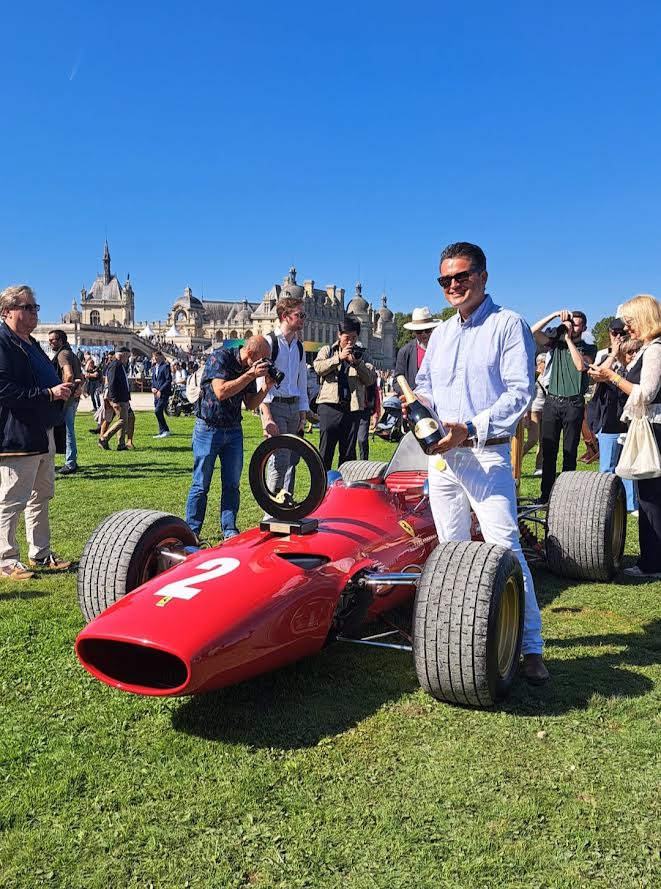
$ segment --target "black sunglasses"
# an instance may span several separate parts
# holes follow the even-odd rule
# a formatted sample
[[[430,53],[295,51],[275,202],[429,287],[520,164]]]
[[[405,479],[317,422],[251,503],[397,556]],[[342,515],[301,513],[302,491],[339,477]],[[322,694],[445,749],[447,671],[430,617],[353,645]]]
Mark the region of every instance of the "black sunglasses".
[[[38,313],[40,310],[40,304],[13,304],[11,307],[12,309],[28,311]]]
[[[450,287],[453,280],[459,284],[465,283],[473,273],[480,271],[480,270],[474,267],[471,269],[459,272],[453,275],[439,276],[437,280],[442,289],[446,290]]]

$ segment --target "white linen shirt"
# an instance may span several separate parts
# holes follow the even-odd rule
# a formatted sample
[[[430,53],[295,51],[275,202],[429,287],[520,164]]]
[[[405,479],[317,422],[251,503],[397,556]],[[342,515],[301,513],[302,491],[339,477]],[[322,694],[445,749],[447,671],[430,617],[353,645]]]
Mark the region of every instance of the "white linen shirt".
[[[514,312],[496,305],[488,294],[476,310],[463,322],[459,313],[434,328],[423,361],[416,377],[415,392],[431,404],[442,421],[461,422],[472,421],[476,427],[478,448],[483,447],[487,438],[513,435],[534,394],[535,344],[530,328],[521,316]]]
[[[275,363],[276,367],[285,373],[285,377],[279,387],[273,387],[264,398],[264,403],[270,403],[276,397],[299,397],[298,410],[304,412],[309,411],[309,404],[307,388],[307,368],[304,350],[301,358],[296,335],[289,344],[284,335],[279,331],[274,331],[278,339],[278,352]],[[264,387],[264,378],[258,378],[258,390]],[[271,341],[267,335],[267,340],[270,345]]]

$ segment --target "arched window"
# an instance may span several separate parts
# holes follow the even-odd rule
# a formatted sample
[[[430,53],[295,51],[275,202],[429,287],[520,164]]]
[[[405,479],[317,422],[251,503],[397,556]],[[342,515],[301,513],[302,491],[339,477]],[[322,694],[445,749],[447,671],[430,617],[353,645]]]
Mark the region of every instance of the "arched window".
[[[101,321],[100,316],[100,312],[96,310],[92,310],[90,314],[90,324],[94,326],[100,325]]]
[[[222,330],[219,330],[215,332],[215,339],[218,343],[219,342],[223,340],[223,335]]]
[[[247,330],[244,334],[244,337],[246,340],[253,336],[253,334],[251,330]]]
[[[232,330],[229,335],[229,339],[238,339],[238,333],[236,330]]]
[[[187,323],[187,316],[186,311],[180,310],[176,314],[174,320],[175,325],[180,322]]]

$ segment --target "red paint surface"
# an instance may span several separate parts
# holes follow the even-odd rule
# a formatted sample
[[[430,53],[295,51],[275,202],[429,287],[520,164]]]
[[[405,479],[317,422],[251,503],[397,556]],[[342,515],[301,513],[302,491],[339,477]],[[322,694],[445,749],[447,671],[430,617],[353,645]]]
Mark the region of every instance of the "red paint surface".
[[[334,483],[314,517],[319,520],[319,531],[308,535],[283,537],[252,529],[213,549],[204,549],[125,596],[84,628],[75,642],[80,661],[93,675],[112,686],[136,693],[158,695],[191,694],[228,685],[277,668],[319,650],[327,638],[341,593],[351,577],[361,570],[399,571],[411,566],[422,567],[437,541],[429,504],[414,514],[413,509],[420,501],[425,473],[396,473],[377,489],[345,487],[342,482]],[[175,688],[144,687],[137,676],[126,682],[107,675],[86,657],[86,645],[93,647],[97,639],[123,642],[171,653],[185,665],[186,675]],[[414,587],[376,588],[369,617],[388,610],[414,594]],[[194,583],[190,580],[209,571],[199,566],[220,557],[238,559],[239,567],[215,579]],[[330,561],[312,570],[303,570],[279,556],[288,553],[322,555]],[[172,597],[162,605],[164,587],[182,579],[199,592],[187,600]],[[415,536],[400,526],[401,520],[409,524]]]

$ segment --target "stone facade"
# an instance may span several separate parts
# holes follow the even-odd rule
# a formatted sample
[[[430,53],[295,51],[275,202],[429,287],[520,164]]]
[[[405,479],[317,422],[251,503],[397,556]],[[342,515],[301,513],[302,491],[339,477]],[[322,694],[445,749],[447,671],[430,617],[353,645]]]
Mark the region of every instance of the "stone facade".
[[[141,341],[137,335],[147,327],[151,335],[173,343],[184,350],[200,350],[232,340],[243,340],[252,335],[267,334],[277,325],[276,304],[280,296],[286,293],[302,299],[306,316],[302,339],[307,352],[315,353],[323,344],[334,342],[337,336],[337,326],[347,312],[361,322],[361,341],[368,351],[369,359],[379,368],[389,369],[394,366],[396,333],[392,310],[388,309],[385,293],[381,299],[381,307],[376,309],[363,297],[361,284],[357,283],[354,295],[345,308],[345,289],[330,284],[321,290],[312,279],[297,284],[295,268],[291,268],[281,284],[274,284],[258,302],[213,301],[196,297],[189,286],[173,303],[164,321],[135,322],[134,293],[129,276],[123,286],[111,271],[109,249],[106,241],[103,258],[103,273],[96,278],[89,290],[81,289],[80,309],[76,300],[58,325],[39,325],[38,335],[55,326],[63,327],[71,343],[93,345],[127,345],[133,348]]]
[[[280,296],[286,293],[302,298],[306,316],[302,339],[307,351],[315,352],[324,344],[333,342],[337,335],[337,326],[347,312],[353,315],[361,322],[361,340],[375,365],[382,368],[390,368],[394,366],[396,334],[392,311],[387,307],[386,295],[382,296],[380,309],[376,310],[362,297],[362,285],[357,283],[355,295],[345,309],[345,290],[332,284],[323,289],[315,287],[315,282],[310,279],[299,285],[296,279],[296,270],[292,268],[281,284],[276,284],[265,292],[260,303],[204,300],[195,297],[189,286],[174,303],[165,321],[148,323],[155,335],[172,337],[174,327],[179,335],[173,340],[183,348],[203,347],[229,340],[242,340],[252,335],[267,334],[277,325],[276,304]]]

